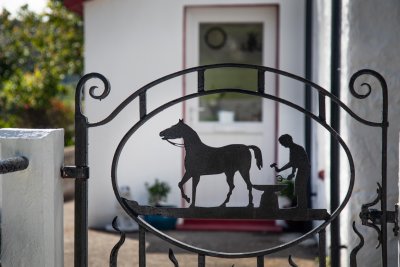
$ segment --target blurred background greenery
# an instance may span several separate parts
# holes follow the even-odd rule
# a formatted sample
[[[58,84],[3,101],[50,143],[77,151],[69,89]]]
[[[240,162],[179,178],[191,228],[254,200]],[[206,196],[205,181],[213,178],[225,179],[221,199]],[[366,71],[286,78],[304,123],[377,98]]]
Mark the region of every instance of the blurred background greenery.
[[[0,127],[27,128],[65,128],[65,145],[72,145],[74,141],[74,88],[83,70],[83,19],[67,10],[60,1],[53,0],[48,2],[47,8],[41,13],[32,12],[27,5],[23,6],[15,15],[3,9],[0,14]]]

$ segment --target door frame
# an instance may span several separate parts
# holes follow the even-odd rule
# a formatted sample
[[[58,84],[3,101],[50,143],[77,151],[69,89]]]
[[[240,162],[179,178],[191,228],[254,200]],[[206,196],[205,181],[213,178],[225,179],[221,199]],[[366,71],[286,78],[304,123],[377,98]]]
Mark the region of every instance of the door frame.
[[[272,65],[269,67],[279,69],[280,45],[280,8],[279,4],[245,4],[241,5],[233,4],[228,4],[226,5],[190,5],[184,6],[183,14],[182,41],[182,69],[186,69],[189,67],[188,52],[188,35],[189,19],[188,17],[190,10],[197,9],[222,9],[265,8],[275,8],[275,35],[274,54],[275,52],[274,60],[270,60]],[[205,122],[199,123],[197,120],[196,127],[200,127],[200,131],[205,129],[208,127],[217,127],[217,131],[222,132],[228,132],[233,129],[229,126],[227,127],[214,122]],[[276,101],[273,108],[274,110],[274,126],[273,139],[277,140],[279,133],[279,105]],[[271,93],[279,97],[279,75],[275,75],[273,83],[275,90]],[[261,132],[265,126],[263,121],[260,122],[252,123],[245,122],[245,124],[250,124],[256,126],[256,130],[250,131],[248,132]],[[182,95],[186,95],[188,90],[188,82],[185,76],[182,79]],[[279,157],[278,144],[275,142],[273,149],[273,154],[274,162],[278,162]],[[188,117],[187,111],[188,107],[186,102],[182,102],[182,118],[186,121]],[[183,158],[184,160],[184,152],[182,152],[182,158],[181,171],[183,176],[185,172]],[[235,122],[237,128],[246,129],[242,124],[244,124]],[[265,20],[260,21],[258,18],[248,22],[262,22],[264,26]],[[266,57],[264,52],[262,62],[264,67],[265,65]],[[181,204],[182,208],[186,206],[186,202],[182,199]],[[240,23],[248,20],[243,19],[237,21]],[[198,66],[198,58],[194,65]],[[263,104],[263,114],[265,110],[265,104]],[[266,36],[262,38],[265,40]],[[236,127],[232,130],[235,131]]]

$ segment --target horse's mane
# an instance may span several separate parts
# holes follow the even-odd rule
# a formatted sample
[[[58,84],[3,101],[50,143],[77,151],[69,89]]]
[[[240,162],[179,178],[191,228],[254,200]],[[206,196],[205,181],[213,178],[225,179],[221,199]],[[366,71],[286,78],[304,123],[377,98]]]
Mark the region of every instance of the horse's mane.
[[[201,143],[201,140],[199,136],[195,130],[193,129],[188,125],[182,121],[182,124],[184,128],[183,130],[188,138],[190,139],[188,140],[193,142],[200,141]]]

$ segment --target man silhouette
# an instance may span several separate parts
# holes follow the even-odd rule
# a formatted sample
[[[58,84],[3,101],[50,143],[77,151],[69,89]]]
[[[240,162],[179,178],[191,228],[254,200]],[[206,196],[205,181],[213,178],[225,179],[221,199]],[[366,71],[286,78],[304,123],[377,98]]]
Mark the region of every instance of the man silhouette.
[[[271,167],[275,168],[276,172],[278,173],[287,169],[292,168],[292,172],[287,178],[289,181],[295,178],[294,187],[294,192],[297,199],[297,208],[304,209],[308,209],[307,189],[307,185],[310,174],[310,163],[306,152],[303,147],[293,142],[292,136],[285,134],[280,136],[278,140],[281,145],[289,149],[289,162],[282,167],[278,168],[276,163],[271,164]]]

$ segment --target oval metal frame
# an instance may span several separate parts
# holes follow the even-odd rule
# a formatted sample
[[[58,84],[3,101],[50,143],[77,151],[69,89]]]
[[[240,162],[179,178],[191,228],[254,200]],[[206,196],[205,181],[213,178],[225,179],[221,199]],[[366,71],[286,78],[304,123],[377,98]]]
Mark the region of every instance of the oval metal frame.
[[[128,214],[147,230],[155,234],[159,237],[177,246],[193,252],[199,253],[208,256],[233,258],[246,257],[255,257],[270,254],[297,244],[324,228],[333,220],[337,217],[347,204],[351,196],[355,178],[354,163],[350,150],[340,136],[328,125],[322,121],[316,116],[297,105],[275,97],[268,95],[261,95],[255,92],[237,89],[219,89],[200,93],[192,94],[169,102],[152,111],[148,115],[133,126],[124,136],[118,146],[113,158],[111,174],[114,193],[118,201]],[[125,203],[120,196],[118,191],[117,174],[118,163],[120,155],[125,145],[132,135],[152,117],[169,107],[184,101],[206,95],[224,93],[232,93],[232,92],[259,96],[265,98],[274,100],[299,110],[319,123],[329,131],[338,140],[348,157],[350,169],[350,180],[349,187],[344,200],[340,206],[334,211],[329,219],[317,227],[295,240],[273,248],[258,251],[242,253],[231,253],[211,251],[210,250],[194,247],[172,238],[150,225],[136,214],[132,213],[132,210]]]

